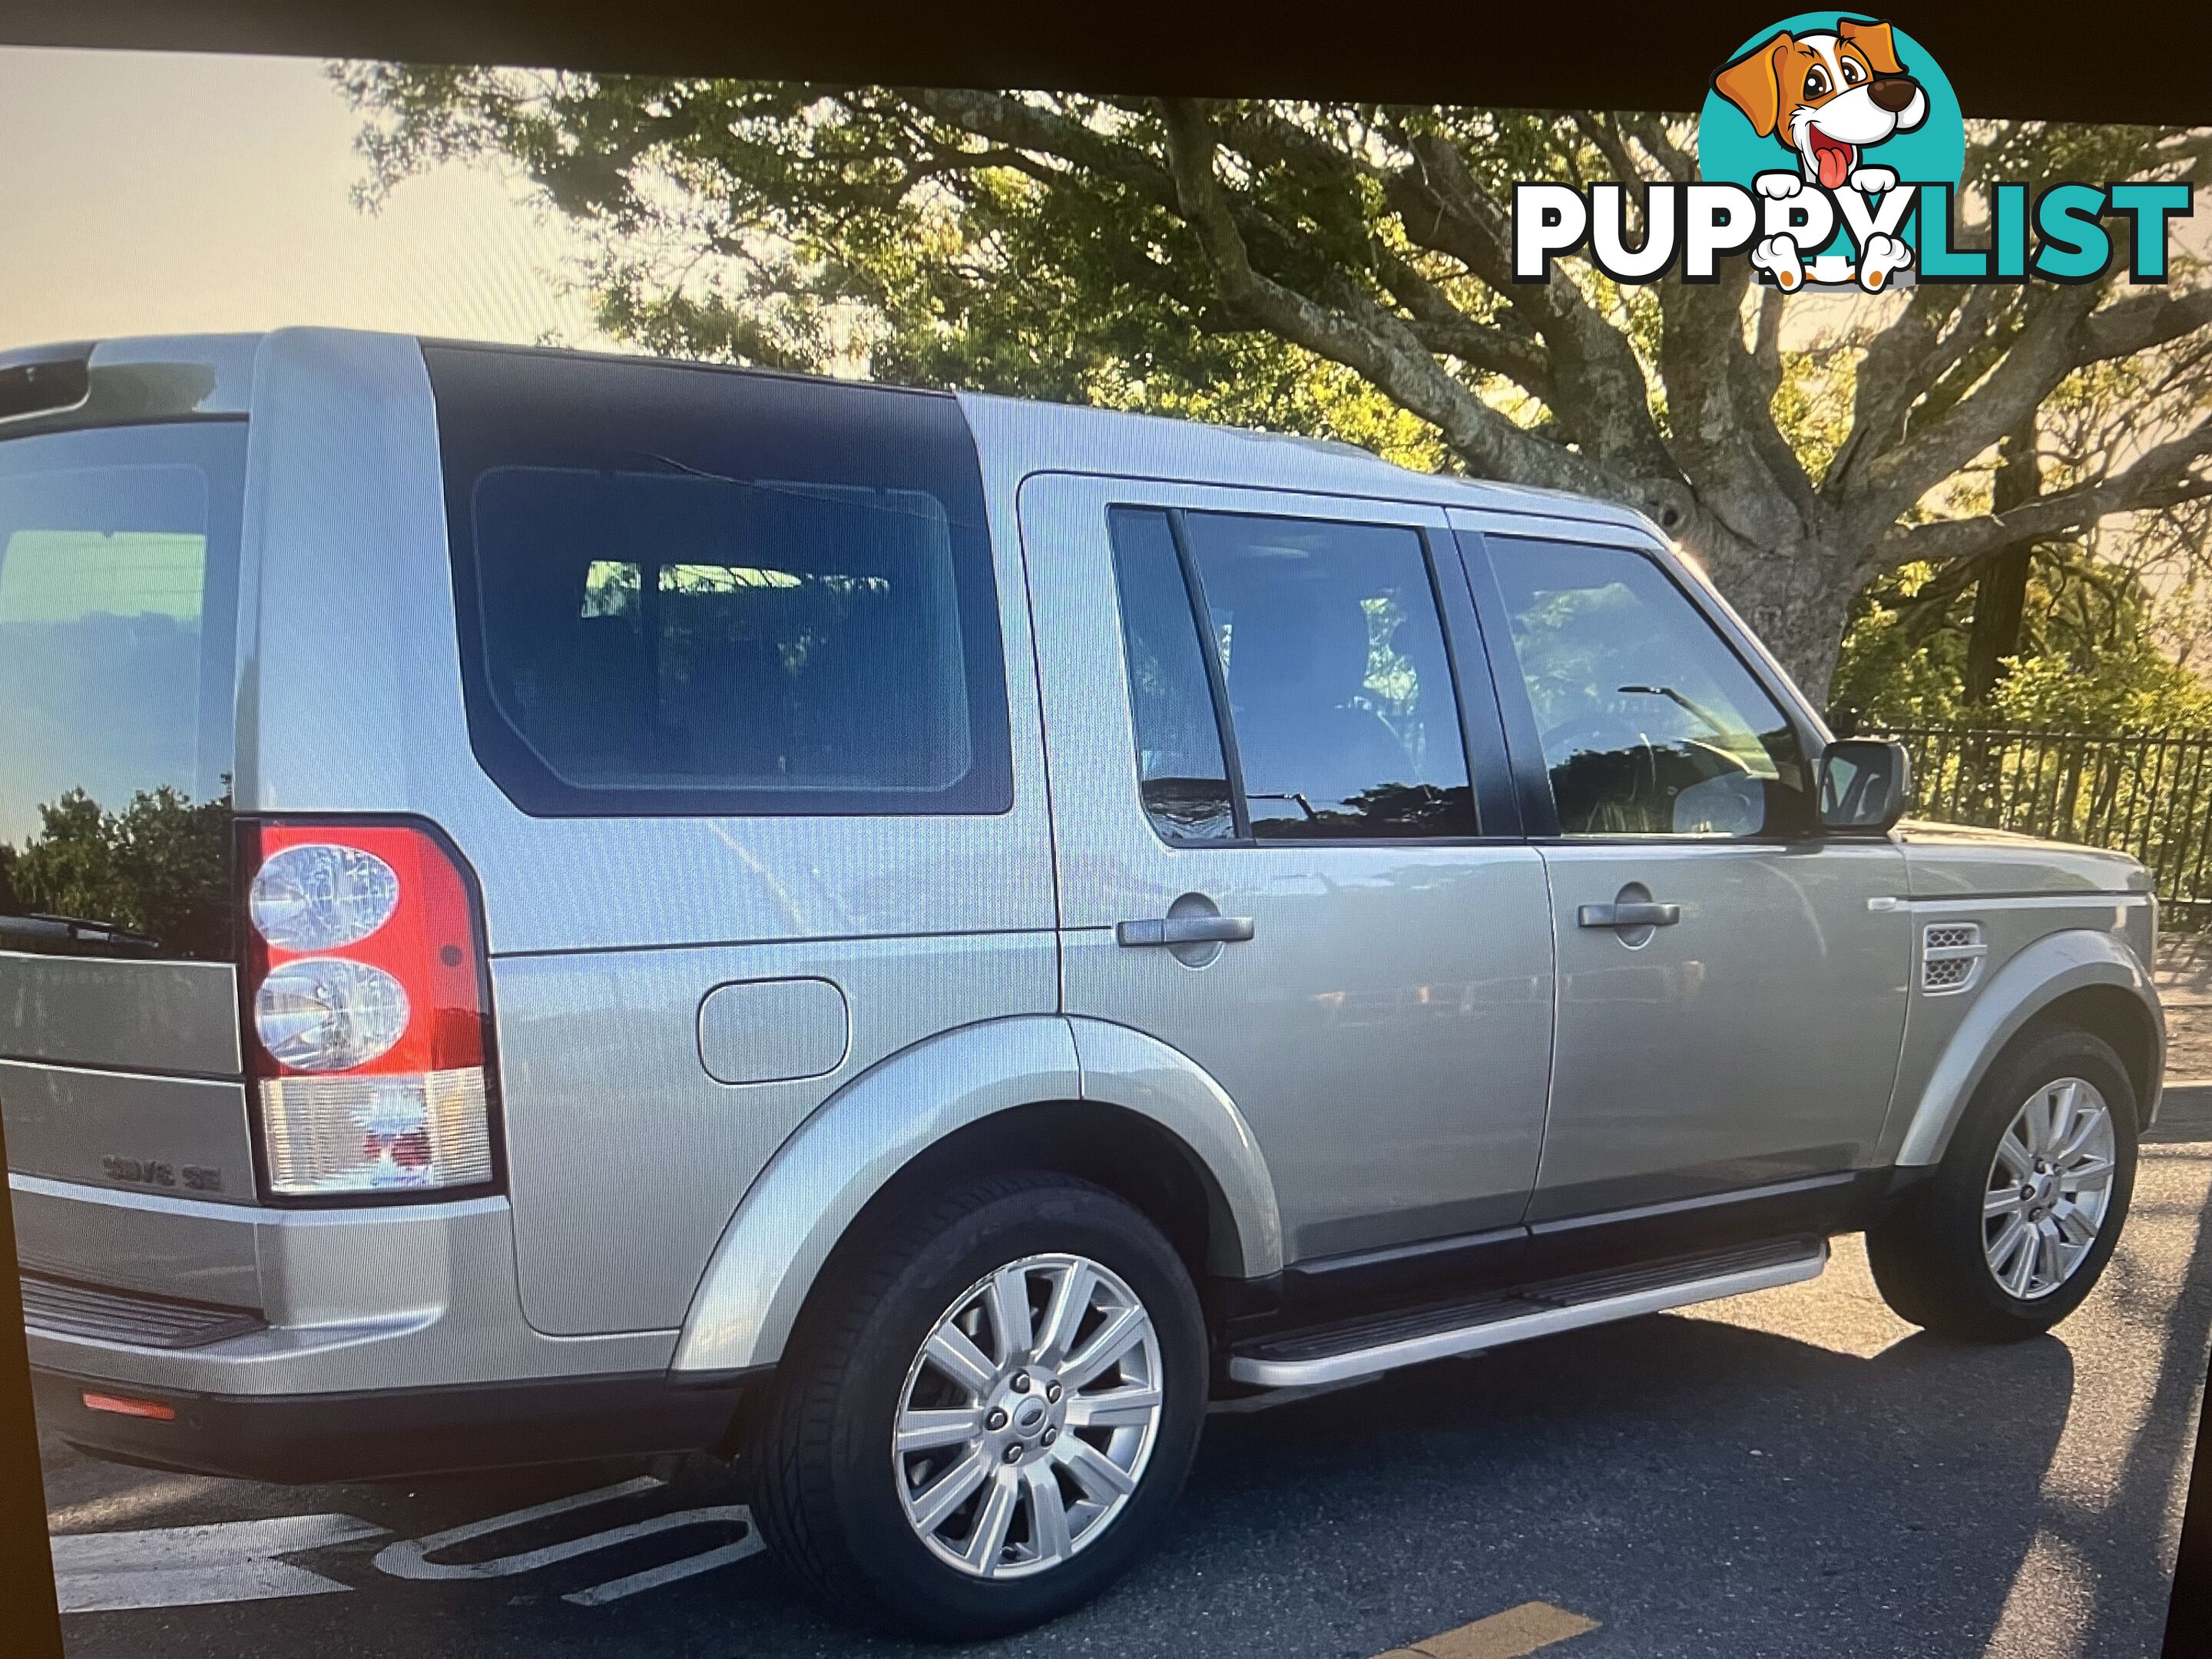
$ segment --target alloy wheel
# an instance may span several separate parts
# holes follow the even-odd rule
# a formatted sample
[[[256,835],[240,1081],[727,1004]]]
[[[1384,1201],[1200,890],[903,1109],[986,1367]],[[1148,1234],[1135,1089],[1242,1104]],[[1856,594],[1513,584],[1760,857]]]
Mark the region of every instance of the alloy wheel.
[[[2077,1077],[2061,1077],[2042,1086],[2021,1106],[2000,1139],[1984,1184],[1984,1253],[1990,1273],[2007,1294],[2022,1301],[2049,1296],[2069,1279],[2094,1249],[2110,1203],[2118,1155],[2112,1109],[2094,1085]]]
[[[1158,1432],[1164,1402],[1160,1344],[1149,1314],[1126,1282],[1098,1262],[1077,1255],[1032,1255],[995,1270],[963,1291],[937,1321],[908,1370],[894,1423],[892,1463],[902,1510],[919,1538],[944,1562],[979,1578],[1011,1578],[1046,1571],[1094,1542],[1121,1513],[1139,1482]]]

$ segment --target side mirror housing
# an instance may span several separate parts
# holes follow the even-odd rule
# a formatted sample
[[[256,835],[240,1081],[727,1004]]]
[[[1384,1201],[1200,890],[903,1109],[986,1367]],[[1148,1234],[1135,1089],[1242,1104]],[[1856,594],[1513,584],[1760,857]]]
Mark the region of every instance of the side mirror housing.
[[[1832,742],[1823,752],[1818,768],[1819,817],[1823,830],[1829,833],[1883,835],[1893,827],[1911,803],[1912,782],[1909,754],[1899,742],[1867,738],[1847,738]]]

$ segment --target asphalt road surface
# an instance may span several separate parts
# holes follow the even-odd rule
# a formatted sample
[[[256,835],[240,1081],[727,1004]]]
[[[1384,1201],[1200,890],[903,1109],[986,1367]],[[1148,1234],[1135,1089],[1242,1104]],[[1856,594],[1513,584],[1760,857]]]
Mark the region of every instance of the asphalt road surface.
[[[1103,1601],[1057,1625],[978,1653],[1360,1659],[1416,1644],[1439,1659],[1543,1652],[1566,1659],[1729,1655],[2134,1656],[2158,1650],[2212,1325],[2212,1098],[2176,1102],[2144,1153],[2133,1217],[2099,1292],[2054,1335],[2003,1350],[1954,1346],[1915,1334],[1880,1304],[1855,1239],[1814,1283],[1435,1364],[1325,1394],[1215,1411],[1181,1513],[1148,1561]],[[500,1659],[503,1656],[884,1656],[945,1652],[859,1634],[806,1603],[752,1538],[729,1472],[707,1459],[566,1467],[401,1484],[288,1488],[152,1474],[95,1462],[47,1437],[46,1482],[71,1659]]]

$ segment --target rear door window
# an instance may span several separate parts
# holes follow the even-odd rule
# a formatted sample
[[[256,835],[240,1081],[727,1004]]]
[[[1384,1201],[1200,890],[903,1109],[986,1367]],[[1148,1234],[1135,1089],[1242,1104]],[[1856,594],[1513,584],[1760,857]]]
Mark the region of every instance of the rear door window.
[[[964,421],[951,399],[854,385],[687,367],[433,348],[428,353],[439,402],[472,738],[486,769],[524,810],[544,814],[995,812],[1011,805],[1011,770],[1000,642],[980,476]]]
[[[1479,831],[1455,683],[1423,536],[1414,528],[1238,514],[1119,507],[1109,520],[1144,802],[1156,830],[1171,842],[1233,839],[1239,804],[1251,837],[1262,841],[1390,840],[1474,836]],[[1221,705],[1235,745],[1233,766],[1222,741]]]
[[[127,931],[132,954],[217,958],[228,955],[228,799],[233,750],[237,549],[246,431],[243,422],[63,431],[0,442],[0,949],[81,948],[98,940],[96,931],[59,934],[21,921],[27,914],[65,916]]]

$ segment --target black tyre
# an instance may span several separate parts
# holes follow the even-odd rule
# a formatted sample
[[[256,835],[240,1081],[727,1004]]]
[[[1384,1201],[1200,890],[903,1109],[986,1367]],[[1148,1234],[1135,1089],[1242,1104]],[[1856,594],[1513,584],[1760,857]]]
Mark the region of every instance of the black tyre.
[[[1205,1324],[1190,1279],[1172,1246],[1141,1213],[1111,1193],[1060,1175],[1020,1173],[979,1178],[908,1207],[886,1224],[812,1307],[778,1372],[775,1395],[749,1444],[754,1508],[765,1541],[832,1609],[955,1639],[1005,1634],[1050,1619],[1092,1598],[1133,1563],[1181,1492],[1202,1426],[1209,1365]]]
[[[2023,1041],[2000,1059],[1977,1091],[1933,1178],[1914,1189],[1866,1236],[1870,1265],[1884,1299],[1899,1316],[1938,1334],[1976,1341],[2012,1341],[2045,1333],[2071,1313],[2093,1290],[2114,1249],[2127,1212],[2136,1165],[2137,1102],[2127,1070],[2110,1044],[2086,1031],[2063,1027]]]

